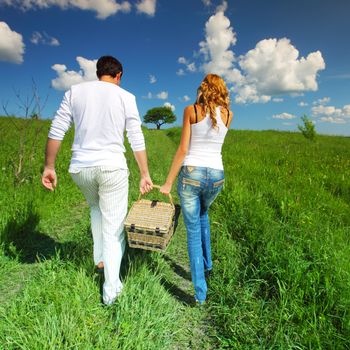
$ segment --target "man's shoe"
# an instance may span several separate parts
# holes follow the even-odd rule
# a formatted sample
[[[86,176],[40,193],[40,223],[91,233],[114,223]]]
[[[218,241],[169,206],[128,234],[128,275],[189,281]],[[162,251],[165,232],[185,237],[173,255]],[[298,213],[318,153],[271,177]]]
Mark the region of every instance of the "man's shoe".
[[[104,274],[104,267],[100,267],[96,266],[95,269],[95,273],[100,274]]]

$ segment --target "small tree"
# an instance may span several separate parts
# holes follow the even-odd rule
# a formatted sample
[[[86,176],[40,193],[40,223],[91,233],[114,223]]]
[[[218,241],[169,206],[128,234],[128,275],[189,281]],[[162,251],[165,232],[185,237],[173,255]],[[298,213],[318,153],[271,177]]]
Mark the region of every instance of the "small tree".
[[[147,111],[146,115],[144,117],[144,122],[147,123],[152,123],[156,124],[157,128],[158,131],[163,124],[168,124],[172,123],[176,121],[176,117],[171,109],[171,108],[165,106],[163,107],[156,107],[151,109]]]
[[[37,87],[34,80],[32,82],[32,92],[30,96],[23,97],[19,91],[14,91],[16,99],[16,103],[22,120],[17,120],[14,118],[14,114],[9,112],[7,107],[7,103],[2,105],[3,110],[17,132],[18,142],[18,147],[15,154],[10,157],[14,172],[15,183],[18,185],[29,179],[34,177],[32,164],[37,153],[37,149],[38,139],[45,124],[36,122],[41,118],[42,110],[44,109],[48,99],[48,93],[44,101],[42,101],[38,93]]]
[[[298,125],[298,129],[302,132],[303,136],[311,141],[314,141],[316,134],[315,124],[305,115],[300,119],[303,121],[303,125]]]

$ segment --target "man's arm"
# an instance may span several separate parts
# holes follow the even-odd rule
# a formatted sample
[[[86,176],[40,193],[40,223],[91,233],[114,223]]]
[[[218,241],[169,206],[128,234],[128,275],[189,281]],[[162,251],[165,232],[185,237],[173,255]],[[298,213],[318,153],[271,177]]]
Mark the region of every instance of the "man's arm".
[[[48,138],[46,147],[45,160],[45,166],[44,171],[42,175],[42,183],[44,187],[52,191],[54,190],[57,184],[57,178],[55,170],[55,162],[58,152],[60,148],[61,142],[65,134],[69,128],[72,122],[72,114],[70,106],[70,95],[71,93],[69,89],[65,94],[60,106],[51,125]]]
[[[45,167],[42,176],[42,183],[44,187],[52,191],[56,188],[57,182],[57,178],[55,170],[55,161],[59,150],[61,145],[61,141],[48,138],[46,147],[45,158]]]
[[[147,157],[146,152],[147,151],[144,150],[140,151],[136,151],[134,152],[134,156],[137,162],[140,172],[141,179],[140,182],[140,192],[143,194],[149,192],[153,187],[153,183],[150,176],[148,168]]]
[[[143,194],[148,192],[152,189],[153,185],[149,172],[148,168],[147,157],[145,146],[144,136],[141,127],[141,122],[138,111],[135,98],[134,96],[130,96],[129,102],[125,105],[126,121],[126,129],[127,137],[132,149],[139,168],[141,178],[140,183],[140,192]]]

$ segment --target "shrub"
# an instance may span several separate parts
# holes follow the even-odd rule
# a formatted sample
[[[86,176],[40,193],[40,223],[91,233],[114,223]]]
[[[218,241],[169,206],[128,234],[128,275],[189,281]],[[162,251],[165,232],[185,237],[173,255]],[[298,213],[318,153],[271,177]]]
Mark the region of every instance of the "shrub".
[[[315,124],[305,115],[300,119],[303,121],[303,125],[298,125],[298,128],[302,133],[305,138],[311,140],[309,141],[314,141],[316,134]]]

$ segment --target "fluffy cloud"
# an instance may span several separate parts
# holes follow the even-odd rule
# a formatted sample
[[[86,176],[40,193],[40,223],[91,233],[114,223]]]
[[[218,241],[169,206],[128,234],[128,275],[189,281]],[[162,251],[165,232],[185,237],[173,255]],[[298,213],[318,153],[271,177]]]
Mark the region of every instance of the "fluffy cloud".
[[[156,7],[156,0],[143,0],[136,4],[136,7],[139,13],[144,13],[150,16],[154,16],[155,15]]]
[[[221,5],[217,6],[216,12],[225,12],[227,9],[228,5],[227,1],[223,1]]]
[[[104,19],[119,12],[130,12],[131,8],[131,4],[127,1],[123,1],[122,3],[119,3],[114,0],[0,0],[0,4],[4,4],[10,6],[16,7],[21,9],[24,11],[37,8],[48,8],[52,6],[57,6],[64,9],[75,7],[84,10],[90,10],[96,12],[97,18]]]
[[[142,96],[142,98],[147,99],[152,99],[153,97],[152,93],[151,92],[147,92],[149,93],[145,96]]]
[[[9,26],[4,22],[0,22],[0,61],[6,61],[15,63],[19,64],[23,62],[23,57],[25,46],[23,40],[22,35],[16,32],[11,30]]]
[[[280,39],[266,39],[259,42],[254,49],[251,50],[246,54],[240,57],[239,64],[243,72],[244,80],[238,86],[243,87],[250,86],[252,93],[248,96],[238,93],[239,102],[256,102],[260,97],[281,94],[286,94],[299,93],[307,91],[315,91],[319,88],[316,80],[318,71],[325,69],[325,65],[322,55],[319,51],[311,53],[305,58],[303,57],[299,58],[299,51],[285,38]]]
[[[58,46],[60,45],[59,41],[55,38],[50,36],[45,32],[41,33],[36,31],[32,34],[30,41],[34,44],[39,45],[37,44],[42,44],[52,46]]]
[[[277,119],[281,119],[286,120],[298,118],[296,116],[288,113],[280,113],[282,114],[273,115],[272,118]]]
[[[155,96],[159,99],[163,99],[164,100],[168,98],[168,92],[164,91],[163,91],[159,93]]]
[[[152,84],[156,83],[157,80],[155,76],[150,74],[149,77],[149,83]]]
[[[191,99],[190,98],[188,95],[184,95],[181,99],[181,101],[186,102],[187,102]]]
[[[66,65],[60,64],[56,64],[51,67],[57,74],[59,76],[51,81],[53,88],[60,90],[65,90],[69,89],[72,85],[87,81],[97,80],[96,73],[96,66],[97,60],[89,60],[85,58],[78,56],[76,59],[79,65],[80,69],[79,71],[68,71]]]
[[[145,96],[142,96],[142,98],[147,99],[155,99],[155,98],[164,100],[168,98],[168,92],[164,91],[159,92],[158,94],[154,95],[150,92],[147,92],[149,93]]]
[[[309,106],[308,105],[308,103],[301,101],[298,105],[298,106],[303,107]]]
[[[275,102],[279,103],[284,101],[284,99],[282,98],[273,98],[272,101]]]
[[[341,108],[337,108],[334,106],[328,106],[318,105],[311,108],[312,116],[315,117],[319,117],[321,121],[335,123],[346,123],[345,119],[350,117],[350,105],[345,105],[345,106]]]
[[[342,118],[332,117],[322,117],[321,116],[320,121],[325,122],[327,122],[337,124],[345,124],[346,122],[347,121]]]
[[[320,51],[312,52],[305,57],[300,57],[298,51],[287,38],[278,39],[274,38],[261,40],[255,47],[237,58],[232,48],[237,42],[236,34],[229,20],[224,13],[227,7],[227,2],[225,1],[217,9],[215,14],[208,19],[205,26],[205,39],[199,43],[199,55],[204,60],[198,69],[206,73],[215,73],[221,75],[229,84],[234,86],[235,99],[237,103],[265,103],[271,101],[279,101],[278,95],[299,95],[307,91],[314,91],[318,90],[317,77],[318,72],[325,69],[325,63]],[[190,62],[181,56],[179,63],[187,64]],[[277,96],[277,100],[272,98]]]
[[[211,4],[211,0],[202,0],[203,4],[206,6],[210,6]]]
[[[329,97],[325,97],[321,99],[317,99],[319,100],[313,102],[313,105],[322,105],[326,104],[330,102],[330,98]]]
[[[165,101],[164,106],[170,109],[174,112],[175,110],[175,106],[172,104],[168,102],[166,102]]]
[[[178,63],[183,64],[188,64],[188,60],[184,57],[182,56],[178,58]]]
[[[184,76],[185,74],[185,73],[184,69],[180,68],[181,69],[177,69],[179,70],[175,73],[179,76]]]
[[[197,70],[196,67],[195,63],[193,62],[187,65],[187,70],[191,72],[195,72]]]
[[[179,57],[178,59],[178,63],[183,64],[186,66],[187,71],[192,72],[196,72],[197,70],[196,64],[195,62],[191,62],[184,57]],[[177,71],[177,75],[185,75],[185,73],[184,69],[180,69]]]
[[[205,62],[201,68],[206,73],[214,73],[225,76],[225,78],[231,81],[236,79],[231,78],[230,73],[234,70],[233,65],[235,58],[233,51],[229,49],[231,45],[235,45],[237,40],[236,35],[231,26],[229,19],[225,16],[223,11],[219,11],[214,15],[210,17],[205,26],[205,40],[199,43],[200,48],[200,52],[204,57]]]

